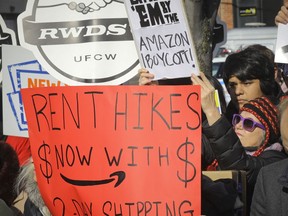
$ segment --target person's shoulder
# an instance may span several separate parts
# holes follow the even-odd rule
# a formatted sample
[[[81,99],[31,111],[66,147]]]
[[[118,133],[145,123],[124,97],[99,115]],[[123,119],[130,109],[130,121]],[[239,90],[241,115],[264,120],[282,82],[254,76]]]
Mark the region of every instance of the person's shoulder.
[[[287,159],[288,159],[287,154],[283,151],[279,149],[274,150],[272,149],[268,149],[264,151],[259,155],[260,158],[265,159],[271,162],[268,162],[268,164],[266,164],[266,166],[270,164],[273,159],[274,162],[273,163]],[[275,148],[277,148],[276,146]]]
[[[9,207],[7,205],[4,201],[5,200],[0,199],[0,215],[3,216],[1,215],[5,216],[3,215],[8,216],[15,216],[18,214],[14,214],[16,213]]]
[[[276,173],[281,172],[287,170],[288,170],[288,158],[281,160],[268,165],[263,167],[263,169],[262,167],[263,172]]]

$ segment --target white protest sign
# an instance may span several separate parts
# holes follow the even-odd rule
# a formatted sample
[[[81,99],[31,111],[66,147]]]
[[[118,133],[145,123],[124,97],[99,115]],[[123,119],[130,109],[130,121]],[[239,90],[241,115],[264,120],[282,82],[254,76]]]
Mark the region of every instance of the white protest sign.
[[[142,67],[146,68],[155,75],[155,79],[187,77],[193,73],[198,74],[199,70],[193,43],[190,31],[181,0],[162,0],[154,1],[128,0],[125,3],[128,16],[134,39],[138,53],[140,62]]]
[[[287,39],[288,31],[288,25],[280,24],[278,26],[277,40],[276,45],[275,58],[275,62],[280,63],[288,63],[288,37]]]
[[[129,80],[138,73],[139,65],[138,56],[130,29],[126,10],[123,2],[118,0],[101,0],[97,1],[83,0],[66,1],[60,0],[28,0],[26,10],[18,16],[19,41],[22,46],[32,51],[36,58],[50,74],[59,80],[69,85],[119,85]]]
[[[3,135],[11,135],[15,136],[28,137],[28,128],[20,91],[23,88],[47,87],[54,86],[63,86],[64,84],[57,80],[49,74],[43,68],[30,51],[22,47],[18,46],[7,45],[3,45],[2,48],[3,53],[2,60],[3,65],[2,66],[3,84],[2,82],[3,94]]]

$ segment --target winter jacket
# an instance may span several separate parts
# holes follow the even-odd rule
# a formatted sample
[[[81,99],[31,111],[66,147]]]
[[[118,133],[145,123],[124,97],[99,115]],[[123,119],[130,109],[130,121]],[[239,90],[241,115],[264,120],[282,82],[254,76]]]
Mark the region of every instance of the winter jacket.
[[[43,215],[40,211],[38,207],[28,198],[25,203],[24,208],[24,216],[43,216]]]
[[[12,206],[11,207],[7,206],[7,205],[4,200],[0,199],[0,215],[3,216],[22,216],[23,214],[16,208]]]
[[[281,160],[287,158],[287,155],[282,151],[270,150],[264,151],[257,157],[247,154],[232,126],[223,115],[220,119],[211,126],[208,125],[207,120],[203,125],[203,133],[208,139],[212,150],[218,162],[219,168],[222,170],[242,170],[246,171],[247,179],[247,200],[248,210],[251,203],[254,187],[256,182],[257,176],[261,168],[267,165]],[[202,153],[205,154],[212,154],[207,152]]]
[[[251,216],[288,216],[288,204],[287,206],[288,200],[288,159],[276,163],[274,163],[261,169],[258,176],[253,196],[251,208]]]

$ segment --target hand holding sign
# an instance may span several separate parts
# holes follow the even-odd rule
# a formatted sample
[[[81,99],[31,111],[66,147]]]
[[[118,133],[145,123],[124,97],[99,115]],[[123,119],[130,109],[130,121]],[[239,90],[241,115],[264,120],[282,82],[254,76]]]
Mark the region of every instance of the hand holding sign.
[[[144,68],[142,68],[138,70],[139,74],[140,74],[139,79],[139,85],[156,85],[158,84],[157,81],[153,81],[155,76],[146,69]]]

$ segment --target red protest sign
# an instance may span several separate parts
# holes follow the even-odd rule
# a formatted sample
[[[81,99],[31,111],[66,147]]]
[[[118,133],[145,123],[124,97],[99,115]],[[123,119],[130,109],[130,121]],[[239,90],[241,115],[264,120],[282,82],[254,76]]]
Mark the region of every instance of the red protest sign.
[[[39,188],[48,207],[53,215],[145,215],[149,216],[178,215],[200,215],[201,137],[201,125],[200,90],[198,86],[88,86],[82,87],[78,86],[68,87],[69,86],[31,89],[23,89],[22,94],[29,130],[29,135]]]

